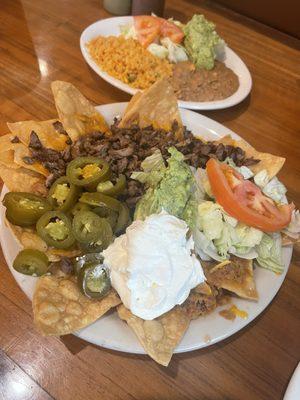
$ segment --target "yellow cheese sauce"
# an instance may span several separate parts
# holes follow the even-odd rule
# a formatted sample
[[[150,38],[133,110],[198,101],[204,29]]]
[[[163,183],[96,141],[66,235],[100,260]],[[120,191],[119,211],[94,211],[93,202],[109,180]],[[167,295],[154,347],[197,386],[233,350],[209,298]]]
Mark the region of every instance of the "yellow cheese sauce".
[[[219,314],[220,315],[226,319],[234,321],[236,317],[244,318],[242,319],[247,319],[248,317],[248,313],[245,311],[239,309],[234,305],[232,305],[229,309],[225,309],[220,311]]]

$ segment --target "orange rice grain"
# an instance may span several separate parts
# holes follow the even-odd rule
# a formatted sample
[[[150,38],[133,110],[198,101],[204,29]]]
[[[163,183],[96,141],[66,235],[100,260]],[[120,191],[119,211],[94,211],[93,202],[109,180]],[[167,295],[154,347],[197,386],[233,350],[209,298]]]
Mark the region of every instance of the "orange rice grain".
[[[171,64],[166,59],[161,59],[153,55],[147,50],[137,41],[133,39],[126,39],[121,36],[111,36],[105,37],[101,36],[92,40],[87,44],[87,48],[92,58],[100,67],[104,71],[110,75],[135,88],[140,89],[146,89],[162,77],[171,77],[173,68]]]

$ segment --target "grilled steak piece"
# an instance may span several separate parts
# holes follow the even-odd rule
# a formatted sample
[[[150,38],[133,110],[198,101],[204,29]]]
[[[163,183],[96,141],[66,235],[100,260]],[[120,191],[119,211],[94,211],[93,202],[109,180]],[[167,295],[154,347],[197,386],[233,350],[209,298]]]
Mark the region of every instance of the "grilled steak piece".
[[[56,121],[52,124],[54,128],[58,133],[68,136],[68,134],[64,128],[61,122],[60,121]]]
[[[216,308],[218,303],[218,298],[222,296],[222,289],[218,289],[211,285],[210,288],[210,293],[204,293],[201,289],[201,285],[200,285],[194,289],[190,292],[189,296],[186,301],[182,305],[182,306],[191,319],[195,319],[200,316],[208,314]]]
[[[119,128],[117,118],[111,127],[112,135],[107,135],[100,131],[96,131],[82,136],[63,151],[58,151],[44,147],[35,132],[31,132],[29,147],[32,151],[31,160],[40,161],[50,173],[45,184],[50,187],[54,180],[65,174],[66,166],[72,159],[82,156],[97,156],[108,162],[113,173],[113,179],[120,174],[125,174],[128,180],[128,188],[124,199],[132,209],[144,192],[144,186],[138,182],[130,180],[131,172],[141,170],[141,164],[144,159],[154,153],[158,148],[161,152],[163,157],[166,161],[169,156],[168,150],[172,145],[185,155],[185,159],[188,164],[196,168],[205,168],[207,160],[212,157],[224,162],[227,157],[231,157],[237,166],[252,165],[260,161],[252,158],[247,159],[245,153],[241,148],[212,142],[205,142],[195,136],[184,127],[183,138],[179,142],[175,135],[176,127],[176,122],[170,131],[155,128],[151,125],[142,129],[135,125],[130,128]],[[61,122],[57,121],[53,125],[58,132],[66,134]]]

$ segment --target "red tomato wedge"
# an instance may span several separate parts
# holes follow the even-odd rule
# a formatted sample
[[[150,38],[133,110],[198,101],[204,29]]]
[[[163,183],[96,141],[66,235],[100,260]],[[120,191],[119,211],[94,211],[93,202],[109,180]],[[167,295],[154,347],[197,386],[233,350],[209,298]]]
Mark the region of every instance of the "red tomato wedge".
[[[212,158],[206,164],[207,173],[212,191],[217,201],[224,209],[228,214],[249,226],[260,229],[265,232],[274,232],[279,231],[287,226],[291,219],[291,215],[294,208],[293,204],[277,206],[270,198],[266,197],[256,185],[250,181],[244,179],[237,171],[225,164],[221,164],[216,160]]]
[[[177,43],[181,43],[184,37],[184,33],[181,28],[177,26],[173,23],[169,21],[165,20],[161,20],[163,21],[161,27],[161,36],[164,37],[168,37],[172,42]]]
[[[156,17],[144,15],[145,16],[134,16],[134,26],[137,33],[138,40],[141,44],[142,46],[146,47],[153,42],[159,37],[161,25],[162,24],[161,19]]]

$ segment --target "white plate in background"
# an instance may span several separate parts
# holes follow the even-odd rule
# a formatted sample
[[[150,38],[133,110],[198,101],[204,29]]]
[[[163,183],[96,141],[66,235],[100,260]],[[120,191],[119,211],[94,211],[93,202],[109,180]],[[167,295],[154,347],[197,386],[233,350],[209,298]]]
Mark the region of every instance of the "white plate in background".
[[[86,48],[86,44],[91,40],[99,36],[120,36],[120,25],[133,24],[133,17],[129,16],[124,17],[116,17],[100,20],[87,27],[82,33],[80,39],[80,46],[83,57],[90,67],[102,78],[112,85],[125,92],[134,95],[138,90],[133,88],[103,71],[93,60]],[[239,79],[239,88],[234,94],[227,98],[222,100],[204,102],[184,101],[180,100],[178,101],[179,107],[196,110],[212,110],[228,108],[237,104],[244,100],[250,92],[252,87],[252,79],[249,70],[237,54],[227,46],[225,48],[225,58],[223,60],[228,68],[232,69]]]

